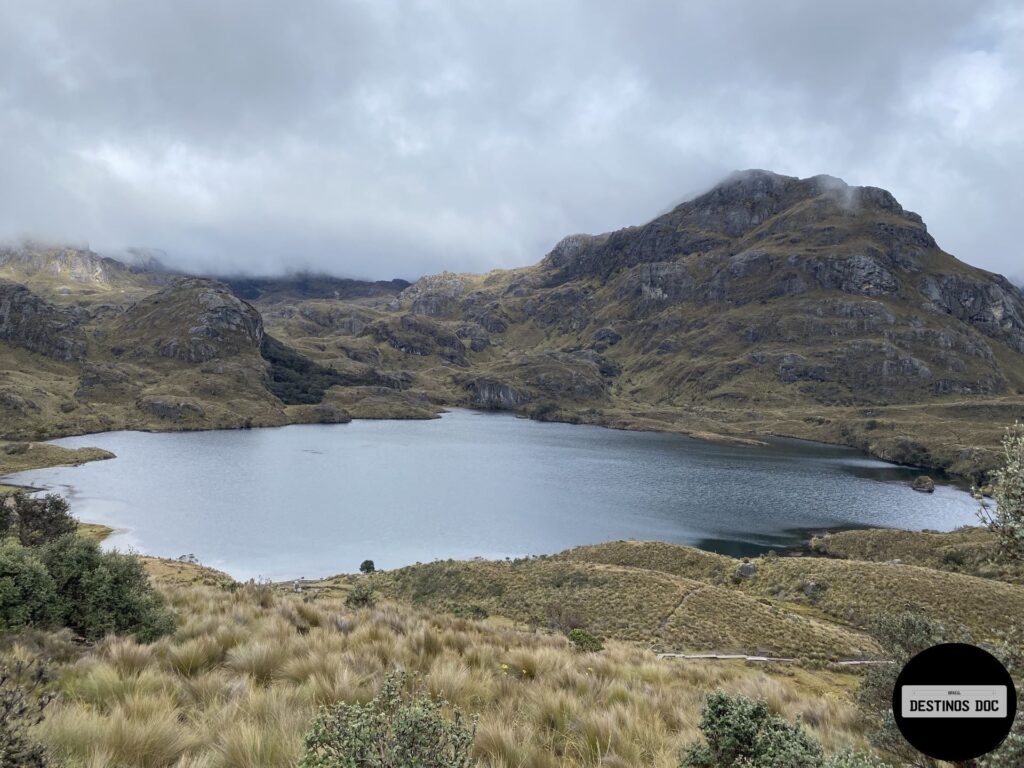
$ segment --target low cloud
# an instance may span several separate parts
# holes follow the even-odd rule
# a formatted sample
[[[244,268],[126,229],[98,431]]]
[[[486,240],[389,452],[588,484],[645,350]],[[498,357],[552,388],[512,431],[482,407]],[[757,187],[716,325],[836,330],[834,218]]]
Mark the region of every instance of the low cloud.
[[[579,2],[306,2],[284,7],[264,0],[139,2],[37,0],[0,6],[0,236],[88,242],[94,249],[158,248],[183,268],[263,273],[309,268],[346,276],[411,278],[443,269],[480,270],[533,263],[566,233],[603,231],[642,222],[738,168],[758,167],[801,176],[825,173],[891,190],[906,207],[920,212],[942,246],[966,261],[1011,274],[1018,270],[1017,220],[1024,205],[1019,175],[1024,155],[1024,14],[1016,3],[966,1],[838,4],[803,1],[770,4],[736,0],[702,4]]]

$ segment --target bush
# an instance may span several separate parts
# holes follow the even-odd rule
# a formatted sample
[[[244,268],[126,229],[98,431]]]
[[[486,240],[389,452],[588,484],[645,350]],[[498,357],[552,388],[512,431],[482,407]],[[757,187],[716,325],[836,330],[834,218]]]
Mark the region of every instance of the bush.
[[[997,536],[1001,556],[1008,560],[1024,560],[1024,425],[1018,423],[1008,429],[1002,442],[1004,457],[1003,466],[994,473],[992,497],[995,502],[994,508],[989,505],[979,491],[975,488],[975,495],[979,502],[978,514],[983,524]]]
[[[579,652],[598,652],[603,650],[603,645],[600,640],[582,628],[571,629],[567,636]]]
[[[39,546],[77,530],[77,521],[70,515],[68,503],[59,495],[49,494],[42,498],[33,498],[21,493],[15,493],[7,504],[0,504],[0,537],[15,536],[26,547]]]
[[[54,617],[54,608],[56,600],[55,586],[43,563],[38,559],[33,551],[23,546],[13,537],[0,543],[0,632],[17,630],[34,625],[47,625]]]
[[[362,583],[358,583],[350,590],[345,599],[345,605],[350,608],[354,609],[375,606],[376,600],[373,588],[368,584]]]
[[[709,696],[704,708],[700,727],[707,743],[692,745],[684,756],[683,765],[699,768],[771,768],[784,765],[788,768],[819,768],[821,761],[821,747],[798,727],[771,713],[764,702],[751,700],[741,696],[731,696],[721,692],[715,692]]]
[[[739,695],[731,696],[720,691],[709,695],[703,711],[701,727],[706,743],[692,745],[684,754],[682,764],[685,768],[807,768],[883,768],[885,764],[869,756],[855,753],[846,753],[825,757],[819,743],[800,728],[771,713],[764,702],[751,700]]]
[[[422,692],[406,693],[408,679],[403,672],[386,678],[379,695],[365,705],[341,703],[321,710],[305,739],[305,753],[300,764],[301,768],[433,768],[468,768],[471,764],[471,748],[475,733],[475,719],[467,726],[458,707],[451,707],[451,718],[445,717],[446,701],[431,698]]]
[[[109,633],[132,633],[142,642],[150,642],[174,630],[174,619],[160,595],[153,590],[142,563],[136,557],[114,552],[104,554],[96,543],[75,535],[60,537],[40,550],[40,556],[56,588],[55,612],[59,622],[86,639],[97,640]]]
[[[913,656],[929,647],[955,638],[948,637],[945,628],[922,615],[910,612],[881,617],[871,628],[871,632],[881,647],[885,658],[892,660],[893,664],[873,665],[866,671],[857,695],[860,706],[865,716],[870,741],[879,748],[910,761],[918,754],[900,734],[891,711],[892,694],[899,671]]]
[[[45,768],[48,764],[46,750],[29,735],[29,730],[42,721],[45,708],[53,698],[49,695],[40,693],[47,680],[46,671],[42,666],[19,664],[11,668],[0,668],[0,768]]]
[[[375,572],[375,565],[373,560],[368,559],[363,561],[360,565],[359,569],[361,573],[368,574]]]

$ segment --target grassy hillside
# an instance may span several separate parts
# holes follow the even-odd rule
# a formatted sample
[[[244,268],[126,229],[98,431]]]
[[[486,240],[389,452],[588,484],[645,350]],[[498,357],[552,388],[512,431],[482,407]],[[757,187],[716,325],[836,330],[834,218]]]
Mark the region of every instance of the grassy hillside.
[[[968,630],[977,642],[993,638],[1006,629],[1008,618],[1024,613],[1024,587],[983,578],[914,565],[807,557],[762,557],[749,560],[749,576],[739,576],[740,561],[679,546],[655,542],[617,542],[568,551],[557,557],[568,561],[613,564],[638,569],[649,569],[687,578],[705,579],[738,593],[732,599],[758,597],[771,598],[813,617],[852,627],[866,627],[882,615],[908,610],[924,614],[939,622]]]
[[[836,659],[869,655],[876,651],[873,641],[861,633],[795,613],[774,601],[735,593],[696,578],[682,578],[654,570],[544,559],[509,561],[442,562],[413,566],[372,576],[374,587],[389,598],[436,609],[460,612],[464,615],[500,615],[521,624],[546,627],[553,623],[577,622],[601,636],[639,642],[661,651],[724,651]]]
[[[397,604],[353,611],[330,597],[309,598],[255,587],[164,586],[181,619],[177,634],[150,645],[111,639],[84,653],[52,637],[45,652],[69,657],[59,670],[60,703],[53,706],[39,734],[74,766],[119,768],[295,766],[304,733],[318,705],[369,700],[388,670],[398,667],[417,673],[428,690],[481,717],[474,749],[480,767],[547,766],[644,766],[676,768],[680,748],[696,739],[703,695],[717,688],[767,700],[772,709],[790,719],[799,718],[831,750],[864,745],[857,712],[849,697],[857,678],[833,672],[658,661],[653,654],[626,643],[611,642],[600,654],[580,654],[561,636],[515,629],[500,621],[464,619]],[[41,651],[25,643],[12,650],[24,657]]]
[[[898,562],[999,580],[1024,586],[1024,562],[997,561],[996,556],[998,548],[994,535],[986,529],[978,527],[965,527],[955,531],[944,533],[874,529],[836,532],[815,539],[812,543],[813,550],[832,557],[879,562]]]
[[[865,722],[854,701],[863,668],[839,668],[826,662],[845,656],[878,654],[878,646],[860,627],[878,615],[910,609],[971,629],[977,642],[1024,610],[1024,587],[918,566],[822,558],[762,558],[746,561],[659,542],[616,542],[570,550],[557,556],[513,561],[440,562],[301,585],[238,584],[219,572],[190,563],[145,557],[145,568],[178,614],[177,631],[151,644],[111,637],[91,645],[74,642],[66,632],[0,636],[0,657],[46,661],[54,675],[53,689],[61,695],[34,733],[72,768],[295,768],[304,734],[319,706],[339,702],[367,702],[394,668],[410,671],[429,692],[481,717],[473,749],[477,768],[677,767],[680,750],[697,740],[703,697],[718,689],[766,701],[773,712],[800,722],[831,751],[868,747]],[[755,652],[799,657],[793,665],[658,659],[657,650]],[[582,625],[604,639],[604,651],[582,654],[565,637],[566,628]],[[356,586],[373,588],[377,605],[350,608],[345,599]],[[953,550],[964,536],[950,535]]]

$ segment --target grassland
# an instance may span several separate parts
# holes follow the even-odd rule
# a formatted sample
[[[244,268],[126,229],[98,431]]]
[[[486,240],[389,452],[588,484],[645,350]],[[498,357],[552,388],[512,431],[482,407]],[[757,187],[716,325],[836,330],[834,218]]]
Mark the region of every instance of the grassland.
[[[578,654],[562,636],[513,628],[503,621],[467,619],[394,603],[371,609],[349,610],[335,597],[290,594],[259,587],[182,586],[164,583],[163,589],[181,617],[176,635],[148,645],[112,638],[83,653],[60,637],[13,646],[13,655],[61,657],[58,685],[63,695],[37,733],[73,766],[120,768],[248,768],[296,765],[304,732],[318,705],[369,700],[388,671],[398,667],[415,673],[428,690],[481,717],[474,748],[479,767],[493,768],[565,766],[677,766],[680,747],[697,739],[700,708],[706,692],[722,689],[766,700],[773,710],[792,720],[798,717],[831,750],[865,746],[851,692],[857,681],[853,675],[819,670],[756,669],[744,664],[713,665],[662,661],[634,644],[611,641],[601,654]]]
[[[22,471],[53,466],[76,466],[87,462],[114,458],[114,454],[99,448],[87,447],[72,449],[45,443],[16,443],[0,441],[0,476]],[[18,490],[10,486],[0,486],[12,490]]]
[[[113,636],[89,647],[63,634],[30,633],[0,640],[0,653],[13,658],[45,660],[56,673],[55,687],[61,695],[35,733],[73,768],[294,768],[301,752],[303,735],[319,705],[370,700],[390,670],[407,669],[431,692],[481,717],[474,748],[478,768],[677,767],[680,749],[697,739],[701,705],[706,695],[717,688],[767,701],[773,711],[804,724],[830,751],[867,748],[865,726],[854,701],[860,672],[829,663],[849,657],[878,658],[881,652],[865,628],[878,616],[908,609],[925,613],[981,642],[1024,613],[1024,586],[916,565],[817,557],[765,557],[745,561],[666,543],[625,541],[571,549],[558,555],[512,561],[437,562],[366,575],[338,577],[295,585],[239,584],[213,569],[182,561],[143,558],[148,572],[178,614],[177,632],[149,645]],[[656,653],[715,650],[797,657],[793,665],[659,659]],[[583,625],[606,642],[600,653],[579,653],[563,635],[567,626]],[[356,584],[372,585],[378,604],[361,608],[346,607],[345,598]],[[945,535],[951,548],[978,543],[977,532]],[[106,531],[96,526],[85,529],[98,537]]]
[[[996,556],[998,548],[994,535],[982,527],[965,527],[948,533],[871,529],[830,533],[812,541],[812,549],[832,557],[879,562],[897,562],[1000,580],[1024,586],[1024,563],[997,560]]]
[[[1010,617],[1024,615],[1024,586],[909,564],[811,557],[763,557],[750,560],[752,576],[739,576],[741,561],[666,543],[625,541],[571,550],[556,557],[572,562],[613,564],[640,570],[653,570],[685,578],[704,579],[747,598],[769,598],[805,616],[827,620],[846,627],[867,628],[881,615],[902,611],[917,611],[951,627],[968,631],[976,641],[991,639],[1005,629]]]
[[[640,643],[658,651],[715,651],[829,659],[868,657],[878,650],[865,634],[799,613],[767,597],[746,595],[696,578],[685,578],[651,569],[543,559],[505,561],[442,562],[420,565],[373,575],[374,588],[390,598],[438,610],[455,611],[470,615],[497,615],[526,626],[544,626],[568,616],[601,636]],[[319,587],[352,583],[349,577],[321,582]]]

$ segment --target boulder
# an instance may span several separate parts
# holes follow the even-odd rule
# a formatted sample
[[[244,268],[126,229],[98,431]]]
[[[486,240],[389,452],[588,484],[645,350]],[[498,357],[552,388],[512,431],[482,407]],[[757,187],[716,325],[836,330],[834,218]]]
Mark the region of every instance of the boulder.
[[[926,493],[933,493],[935,489],[935,484],[932,478],[926,475],[920,475],[915,478],[911,484],[911,488],[915,491]]]

